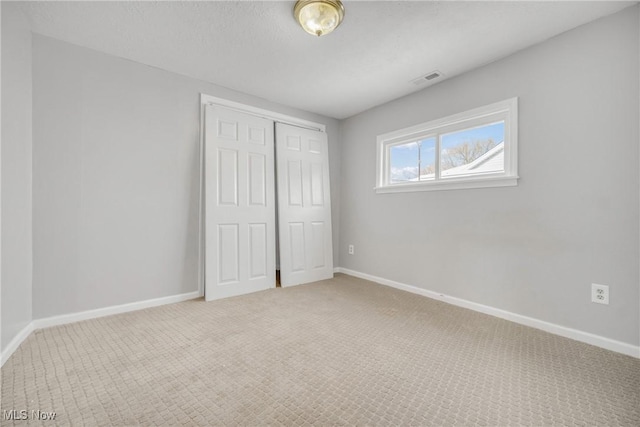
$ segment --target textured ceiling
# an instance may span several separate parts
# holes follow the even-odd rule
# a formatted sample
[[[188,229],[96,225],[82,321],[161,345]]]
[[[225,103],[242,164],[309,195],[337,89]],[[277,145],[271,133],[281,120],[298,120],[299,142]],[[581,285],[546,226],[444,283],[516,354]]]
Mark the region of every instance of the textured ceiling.
[[[211,2],[29,2],[18,5],[29,17],[34,32],[220,85],[286,105],[341,119],[425,87],[412,84],[412,80],[434,70],[444,73],[433,84],[500,58],[592,20],[615,12],[636,2],[597,1],[579,2],[512,2],[345,1],[346,15],[343,24],[332,34],[319,38],[307,35],[292,18],[293,1],[215,1]]]

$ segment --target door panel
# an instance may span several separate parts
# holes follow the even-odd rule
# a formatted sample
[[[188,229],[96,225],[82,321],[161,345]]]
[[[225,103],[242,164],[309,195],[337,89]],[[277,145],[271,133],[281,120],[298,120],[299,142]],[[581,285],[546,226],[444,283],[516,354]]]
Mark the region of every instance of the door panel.
[[[323,177],[322,164],[313,162],[315,163],[311,163],[311,205],[318,207],[322,207],[324,203],[323,181]]]
[[[290,135],[286,137],[286,148],[290,150],[299,151],[300,151],[301,147],[301,137],[296,135]]]
[[[283,124],[277,122],[276,127],[277,184],[279,197],[278,205],[281,284],[285,287],[333,277],[331,217],[327,137],[325,133]]]
[[[304,223],[297,223],[289,222],[290,238],[290,244],[291,266],[291,272],[300,272],[305,270],[305,248],[304,227]],[[281,244],[281,248],[287,246]]]
[[[219,283],[222,284],[233,282],[238,282],[239,278],[239,265],[238,261],[239,255],[239,235],[239,224],[222,224],[218,226],[218,245],[219,261],[218,265],[219,273]]]
[[[237,206],[238,202],[238,150],[218,149],[218,183],[219,205],[228,205]]]
[[[250,126],[248,128],[248,141],[254,144],[265,145],[266,141],[265,137],[266,133],[264,128],[258,128]]]
[[[268,180],[266,174],[266,156],[262,154],[257,154],[253,153],[249,155],[249,204],[253,206],[265,206],[266,200],[266,189]]]
[[[325,224],[322,222],[311,222],[312,236],[312,242],[311,246],[312,254],[312,268],[321,268],[325,266],[325,253],[324,248]]]
[[[205,111],[205,299],[210,300],[239,295],[275,287],[275,197],[274,134],[272,121],[216,106],[207,105]]]
[[[298,160],[287,162],[287,169],[288,180],[287,184],[288,202],[289,206],[302,206],[303,202],[302,177],[302,162]]]
[[[263,224],[249,224],[249,238],[250,242],[249,265],[249,278],[252,279],[266,277],[267,273],[268,258],[267,253],[267,224],[261,223]]]

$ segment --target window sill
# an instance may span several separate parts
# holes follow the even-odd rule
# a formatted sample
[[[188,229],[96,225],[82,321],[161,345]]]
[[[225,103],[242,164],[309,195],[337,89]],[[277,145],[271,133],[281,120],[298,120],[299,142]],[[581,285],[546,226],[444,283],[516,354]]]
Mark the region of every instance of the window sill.
[[[376,187],[374,189],[377,194],[391,193],[402,193],[407,192],[430,191],[455,190],[464,189],[487,188],[513,186],[517,186],[519,177],[515,176],[503,177],[463,179],[445,179],[437,181],[418,183],[402,184],[398,184]]]

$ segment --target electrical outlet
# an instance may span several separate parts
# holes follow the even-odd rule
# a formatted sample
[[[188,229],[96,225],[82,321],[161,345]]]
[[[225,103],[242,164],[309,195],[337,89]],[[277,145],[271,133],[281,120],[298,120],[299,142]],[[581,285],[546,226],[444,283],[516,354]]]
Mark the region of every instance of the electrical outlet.
[[[350,244],[352,245],[348,245],[348,252],[350,255],[354,255],[354,245]]]
[[[605,285],[596,284],[592,284],[591,292],[591,296],[592,302],[602,304],[609,305],[609,286]]]

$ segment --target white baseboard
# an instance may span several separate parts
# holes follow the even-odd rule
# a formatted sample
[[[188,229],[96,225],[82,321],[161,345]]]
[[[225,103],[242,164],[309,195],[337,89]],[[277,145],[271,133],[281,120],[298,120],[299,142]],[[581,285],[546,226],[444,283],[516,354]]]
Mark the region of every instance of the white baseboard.
[[[634,357],[640,359],[640,346],[636,346],[597,335],[559,325],[522,315],[454,297],[379,277],[345,268],[337,267],[334,271],[363,279],[444,302],[507,320],[554,334]]]
[[[62,315],[54,316],[46,318],[36,319],[31,322],[13,339],[2,353],[0,367],[4,364],[26,338],[35,330],[102,317],[154,307],[195,299],[200,297],[200,291],[193,292],[124,304]]]
[[[193,292],[130,303],[79,312],[39,319],[35,319],[32,323],[34,324],[34,330],[91,319],[103,317],[133,311],[180,302],[201,297],[198,290]]]
[[[6,362],[17,349],[23,341],[27,339],[29,335],[34,331],[33,322],[30,322],[18,333],[1,353],[0,362],[0,368]]]

